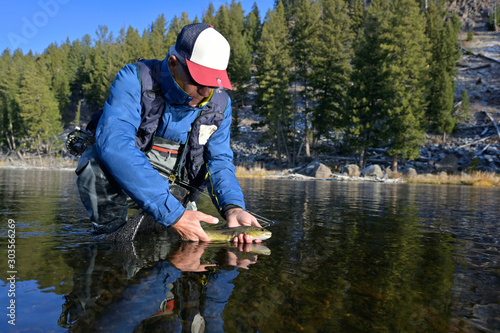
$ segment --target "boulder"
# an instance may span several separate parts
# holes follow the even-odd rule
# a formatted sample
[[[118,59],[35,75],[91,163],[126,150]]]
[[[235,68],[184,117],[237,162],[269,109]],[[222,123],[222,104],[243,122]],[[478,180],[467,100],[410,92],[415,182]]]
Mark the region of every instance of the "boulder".
[[[411,178],[417,177],[418,175],[417,171],[416,170],[416,169],[409,167],[406,171],[406,175],[410,177]]]
[[[305,167],[297,171],[297,173],[312,177],[319,178],[328,178],[332,176],[332,172],[330,168],[320,162],[314,161],[310,163]]]
[[[378,177],[378,178],[382,177],[384,173],[383,173],[381,168],[379,165],[375,164],[367,167],[361,171],[361,176],[366,177]]]
[[[453,154],[449,154],[442,158],[440,161],[435,164],[435,168],[437,173],[444,171],[448,173],[453,173],[451,174],[457,173],[458,169],[458,158]]]
[[[346,172],[348,176],[352,176],[356,177],[360,175],[360,173],[359,166],[355,164],[350,164],[345,166],[345,172]]]

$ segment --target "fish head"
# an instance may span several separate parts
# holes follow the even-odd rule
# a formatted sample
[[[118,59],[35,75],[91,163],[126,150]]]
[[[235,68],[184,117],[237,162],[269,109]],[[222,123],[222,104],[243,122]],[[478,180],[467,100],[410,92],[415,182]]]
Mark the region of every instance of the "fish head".
[[[272,237],[272,232],[268,230],[264,229],[266,228],[253,227],[251,231],[247,233],[254,239],[262,240],[266,240]]]

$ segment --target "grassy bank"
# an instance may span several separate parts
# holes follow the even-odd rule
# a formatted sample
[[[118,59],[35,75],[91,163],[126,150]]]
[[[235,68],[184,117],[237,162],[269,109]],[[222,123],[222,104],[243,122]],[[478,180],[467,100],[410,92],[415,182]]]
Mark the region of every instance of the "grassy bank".
[[[461,185],[487,187],[500,187],[500,175],[494,173],[482,172],[472,172],[468,174],[452,175],[423,174],[412,177],[397,173],[392,173],[390,178],[399,178],[409,183],[414,183],[444,185]],[[257,164],[256,165],[246,166],[236,166],[236,173],[237,177],[246,178],[256,178],[279,174],[281,171],[272,170],[268,170]]]
[[[0,161],[0,167],[7,167],[30,168],[50,168],[57,169],[76,168],[78,161],[70,157],[66,157],[52,156],[32,154],[26,154],[22,155],[18,154],[20,155],[1,156]]]
[[[453,175],[435,175],[429,174],[423,175],[419,175],[415,177],[411,177],[401,176],[405,180],[410,183],[435,184],[454,185],[462,185],[484,187],[500,187],[500,176],[494,173],[480,172],[473,172],[469,174]]]

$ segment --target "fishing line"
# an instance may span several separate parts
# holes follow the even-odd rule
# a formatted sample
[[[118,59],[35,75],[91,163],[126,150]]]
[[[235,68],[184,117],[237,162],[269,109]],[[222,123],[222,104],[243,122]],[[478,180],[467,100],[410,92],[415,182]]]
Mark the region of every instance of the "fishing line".
[[[157,165],[154,165],[155,169],[161,174],[169,180],[173,182],[177,183],[181,185],[198,191],[205,196],[211,199],[211,198],[210,194],[206,192],[206,190],[195,186],[188,183],[179,179],[174,175],[169,175],[164,171],[160,169]],[[266,227],[278,224],[278,222],[269,219],[262,216],[258,214],[245,209],[246,213],[247,212],[256,218],[259,223],[264,227]]]

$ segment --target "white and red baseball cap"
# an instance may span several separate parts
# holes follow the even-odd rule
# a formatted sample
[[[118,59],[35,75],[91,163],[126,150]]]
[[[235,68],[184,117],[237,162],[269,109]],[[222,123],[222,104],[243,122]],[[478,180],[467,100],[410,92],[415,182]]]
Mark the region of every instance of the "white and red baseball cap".
[[[171,54],[182,57],[181,61],[185,60],[187,66],[190,74],[197,83],[204,86],[217,87],[221,85],[225,88],[233,90],[226,71],[228,65],[230,54],[230,46],[227,40],[216,30],[212,26],[201,23],[195,23],[184,26],[178,36],[176,43],[171,49]]]

